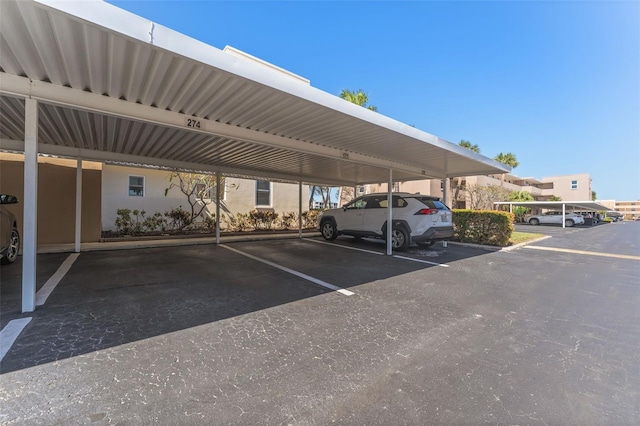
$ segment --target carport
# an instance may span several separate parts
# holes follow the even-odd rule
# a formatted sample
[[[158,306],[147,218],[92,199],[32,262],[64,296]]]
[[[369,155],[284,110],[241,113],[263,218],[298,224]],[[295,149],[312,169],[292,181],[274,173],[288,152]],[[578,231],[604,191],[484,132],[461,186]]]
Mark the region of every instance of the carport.
[[[451,177],[509,172],[509,167],[415,128],[353,104],[311,86],[309,81],[269,64],[235,53],[220,50],[98,0],[82,2],[58,2],[49,0],[2,1],[0,23],[0,150],[25,153],[24,186],[22,312],[35,310],[37,219],[37,157],[42,154],[77,159],[75,251],[80,252],[80,229],[82,160],[111,161],[223,175],[254,177],[298,183],[301,193],[302,183],[349,186],[371,183],[403,181],[433,178],[447,180]],[[389,240],[386,252],[392,253]]]
[[[568,207],[573,211],[585,211],[589,212],[594,211],[607,211],[609,208],[593,201],[538,201],[514,202],[508,201],[510,202],[494,202],[494,206],[509,206],[509,210],[512,214],[514,206],[545,209],[558,209],[562,211],[563,217],[566,213]],[[563,220],[562,227],[566,227]]]

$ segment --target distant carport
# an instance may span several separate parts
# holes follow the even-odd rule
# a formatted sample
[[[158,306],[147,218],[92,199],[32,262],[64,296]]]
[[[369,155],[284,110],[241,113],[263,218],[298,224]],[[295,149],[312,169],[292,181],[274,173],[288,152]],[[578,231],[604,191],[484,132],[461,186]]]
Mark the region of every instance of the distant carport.
[[[35,1],[3,1],[0,7],[0,150],[24,152],[23,284],[22,311],[29,312],[35,310],[37,219],[37,156],[43,154],[77,159],[76,208],[76,251],[80,251],[80,229],[82,160],[109,161],[236,176],[256,177],[298,183],[301,191],[302,183],[348,186],[382,182],[402,181],[433,178],[446,180],[452,177],[509,172],[509,168],[488,158],[410,126],[345,101],[311,86],[308,81],[271,65],[220,50],[101,1],[67,2],[39,0]]]
[[[513,207],[516,206],[532,208],[548,209],[557,209],[562,211],[563,216],[564,216],[568,208],[573,211],[588,212],[605,211],[609,210],[609,208],[596,202],[590,201],[540,201],[514,202],[508,201],[510,202],[494,202],[494,206],[509,206],[509,211],[513,213]],[[562,227],[565,228],[565,224],[563,220]]]

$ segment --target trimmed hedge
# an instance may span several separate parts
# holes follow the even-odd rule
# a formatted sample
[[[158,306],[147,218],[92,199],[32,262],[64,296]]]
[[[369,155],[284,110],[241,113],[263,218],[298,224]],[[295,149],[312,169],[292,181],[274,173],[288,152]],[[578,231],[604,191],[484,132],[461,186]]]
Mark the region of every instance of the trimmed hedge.
[[[514,215],[508,212],[484,210],[477,210],[453,209],[454,241],[497,246],[507,246],[512,233],[514,229],[513,223],[514,219]]]

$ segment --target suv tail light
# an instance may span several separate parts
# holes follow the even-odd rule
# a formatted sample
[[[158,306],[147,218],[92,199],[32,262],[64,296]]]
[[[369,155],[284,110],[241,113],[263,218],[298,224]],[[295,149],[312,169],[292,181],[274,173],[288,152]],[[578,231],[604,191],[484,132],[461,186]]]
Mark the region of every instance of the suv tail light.
[[[433,215],[438,213],[440,211],[437,209],[424,208],[426,209],[422,209],[415,213],[415,215]]]

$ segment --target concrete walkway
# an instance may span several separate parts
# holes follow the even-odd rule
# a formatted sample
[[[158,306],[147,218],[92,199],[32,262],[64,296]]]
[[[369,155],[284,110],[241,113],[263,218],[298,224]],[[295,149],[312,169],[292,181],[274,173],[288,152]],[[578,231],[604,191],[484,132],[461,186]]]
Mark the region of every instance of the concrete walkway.
[[[135,240],[112,242],[94,242],[81,244],[81,252],[133,249],[178,246],[186,246],[216,244],[216,237],[190,237],[188,238],[174,238],[150,240]],[[299,233],[270,233],[260,234],[248,233],[245,235],[221,235],[220,242],[223,243],[255,241],[286,239],[295,239],[300,238]],[[37,253],[40,254],[74,252],[74,243],[67,243],[65,244],[42,244],[38,246]],[[322,235],[315,231],[309,232],[302,232],[302,237],[316,237]]]

